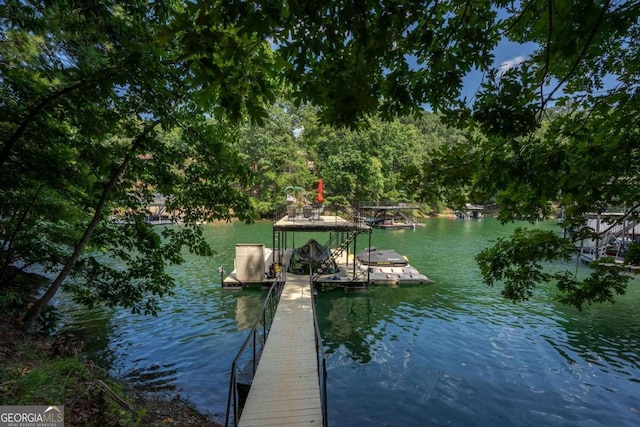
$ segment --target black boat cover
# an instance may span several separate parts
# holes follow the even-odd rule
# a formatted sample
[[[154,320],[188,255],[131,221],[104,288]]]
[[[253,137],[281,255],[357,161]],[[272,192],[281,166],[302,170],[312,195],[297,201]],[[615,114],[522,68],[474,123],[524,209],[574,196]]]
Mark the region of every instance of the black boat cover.
[[[310,239],[306,244],[293,250],[294,257],[296,257],[298,262],[315,266],[321,265],[325,259],[327,259],[330,255],[330,251],[314,239]]]

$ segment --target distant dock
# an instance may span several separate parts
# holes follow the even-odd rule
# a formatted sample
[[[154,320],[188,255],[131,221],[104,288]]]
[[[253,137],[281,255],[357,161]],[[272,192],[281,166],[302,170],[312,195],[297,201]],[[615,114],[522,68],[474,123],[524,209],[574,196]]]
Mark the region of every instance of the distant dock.
[[[374,228],[385,229],[389,230],[396,229],[416,228],[426,226],[422,223],[417,221],[413,218],[412,212],[420,207],[405,203],[399,203],[397,204],[370,204],[359,207],[364,212],[370,212],[369,216],[364,217],[364,222],[368,225]]]

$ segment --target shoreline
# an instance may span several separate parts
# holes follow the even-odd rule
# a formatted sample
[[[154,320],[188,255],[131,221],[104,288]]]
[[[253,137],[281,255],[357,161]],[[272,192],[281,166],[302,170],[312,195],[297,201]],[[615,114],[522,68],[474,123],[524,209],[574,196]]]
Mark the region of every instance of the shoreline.
[[[24,283],[0,289],[0,358],[3,362],[0,372],[0,405],[64,405],[65,426],[94,426],[98,427],[119,426],[185,426],[222,427],[208,416],[197,411],[192,404],[177,393],[169,395],[167,399],[151,396],[136,390],[125,382],[114,378],[91,360],[82,357],[83,341],[71,334],[61,334],[46,336],[41,333],[27,333],[22,326],[21,317],[32,300],[32,296],[24,293],[28,289],[34,289]]]

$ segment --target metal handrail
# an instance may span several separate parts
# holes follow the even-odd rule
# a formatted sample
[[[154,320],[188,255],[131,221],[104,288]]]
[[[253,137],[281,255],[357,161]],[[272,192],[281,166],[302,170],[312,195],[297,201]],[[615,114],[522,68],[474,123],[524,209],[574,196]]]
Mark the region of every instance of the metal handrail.
[[[258,364],[259,353],[261,353],[265,345],[270,328],[273,321],[285,279],[286,272],[281,271],[277,276],[269,290],[260,312],[249,333],[244,341],[232,363],[225,420],[225,426],[229,426],[232,410],[233,414],[232,425],[237,427],[239,421],[241,408],[240,408],[238,384],[238,371],[242,369],[239,365],[242,356],[251,343],[252,354],[251,359],[251,379],[255,377]],[[258,331],[262,327],[262,336]]]
[[[323,426],[328,426],[327,394],[327,380],[326,357],[318,323],[314,292],[314,281],[312,272],[310,270],[310,285],[312,308],[314,320],[314,335],[316,348],[317,364],[317,368],[319,381],[322,417],[323,421]]]

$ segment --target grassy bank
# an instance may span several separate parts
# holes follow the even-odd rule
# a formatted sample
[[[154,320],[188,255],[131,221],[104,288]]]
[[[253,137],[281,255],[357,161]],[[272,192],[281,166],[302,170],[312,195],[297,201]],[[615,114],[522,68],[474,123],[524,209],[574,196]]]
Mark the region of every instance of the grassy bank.
[[[0,370],[0,405],[65,405],[65,426],[207,426],[214,427],[218,425],[190,407],[188,403],[176,396],[173,400],[167,401],[152,399],[134,391],[125,384],[113,379],[102,369],[82,357],[81,351],[84,344],[77,338],[71,335],[46,336],[41,334],[25,333],[22,328],[20,317],[29,302],[29,295],[20,290],[28,289],[24,286],[0,289],[0,359],[2,363]]]

